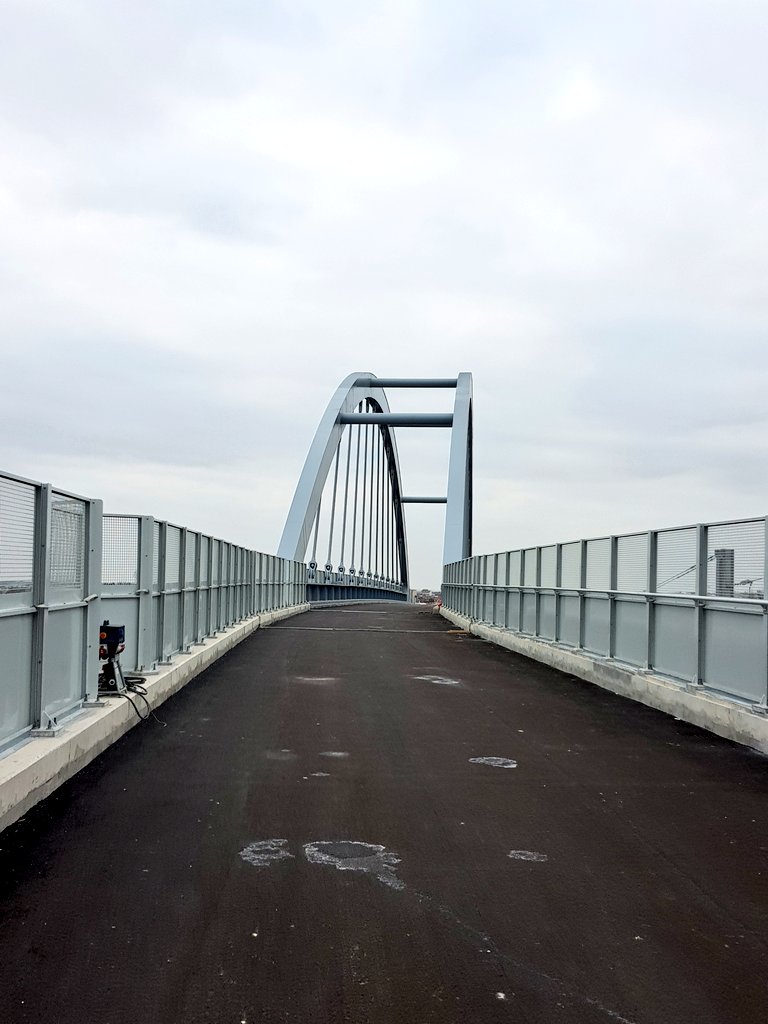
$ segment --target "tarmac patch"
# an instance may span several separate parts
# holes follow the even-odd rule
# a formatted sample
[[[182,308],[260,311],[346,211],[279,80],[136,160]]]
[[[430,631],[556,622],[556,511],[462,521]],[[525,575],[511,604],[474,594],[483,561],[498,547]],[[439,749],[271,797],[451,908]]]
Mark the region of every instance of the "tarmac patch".
[[[373,844],[355,841],[318,841],[305,844],[303,849],[307,860],[313,863],[334,866],[337,870],[361,872],[372,876],[390,888],[401,890],[405,888],[405,884],[395,876],[395,866],[400,862],[400,858],[380,844]]]
[[[287,749],[277,751],[269,750],[264,752],[264,756],[267,760],[284,762],[296,760],[297,756],[295,753]]]
[[[517,768],[518,764],[517,761],[507,758],[492,756],[480,757],[470,758],[469,761],[471,763],[487,765],[507,769]]]
[[[253,842],[240,851],[240,857],[248,863],[256,867],[265,867],[275,862],[294,857],[287,849],[287,839],[271,839],[266,840]]]

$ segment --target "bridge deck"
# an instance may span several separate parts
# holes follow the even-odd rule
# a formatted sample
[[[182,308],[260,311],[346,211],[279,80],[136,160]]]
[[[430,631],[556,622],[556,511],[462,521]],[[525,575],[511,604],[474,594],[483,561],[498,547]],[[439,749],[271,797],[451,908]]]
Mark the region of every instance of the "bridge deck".
[[[158,711],[167,724],[139,727],[0,838],[0,1015],[5,1024],[27,1021],[169,1024],[203,1022],[404,1022],[674,1022],[762,1024],[767,1018],[768,777],[765,758],[457,632],[427,611],[403,606],[313,611],[255,635]],[[514,759],[516,769],[470,762],[488,756]]]

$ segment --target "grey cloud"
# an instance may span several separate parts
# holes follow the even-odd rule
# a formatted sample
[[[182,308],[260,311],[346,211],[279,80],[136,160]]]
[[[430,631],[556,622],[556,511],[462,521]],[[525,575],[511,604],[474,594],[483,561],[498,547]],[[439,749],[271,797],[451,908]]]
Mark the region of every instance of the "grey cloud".
[[[768,201],[763,42],[768,12],[754,3],[706,4],[684,0],[628,5],[602,0],[579,4],[392,0],[368,5],[222,2],[37,2],[7,4],[0,18],[0,116],[6,129],[0,160],[3,452],[13,472],[58,461],[89,486],[109,486],[110,501],[128,500],[110,475],[115,447],[123,451],[125,481],[140,492],[133,507],[183,514],[187,492],[227,529],[274,538],[320,414],[338,380],[354,369],[414,375],[474,370],[477,401],[477,545],[486,550],[591,532],[739,514],[764,504]],[[444,482],[446,450],[439,438],[403,438],[406,487]],[[439,554],[431,519],[414,515],[411,545],[417,580],[435,584]],[[165,467],[175,480],[158,493]]]

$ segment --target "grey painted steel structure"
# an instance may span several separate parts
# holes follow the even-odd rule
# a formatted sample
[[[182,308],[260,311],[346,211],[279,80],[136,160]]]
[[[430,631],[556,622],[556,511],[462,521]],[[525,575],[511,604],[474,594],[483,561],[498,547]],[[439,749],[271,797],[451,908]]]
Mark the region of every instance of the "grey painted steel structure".
[[[444,558],[466,557],[471,553],[472,517],[472,375],[464,372],[454,379],[377,378],[374,374],[352,373],[340,384],[326,409],[312,443],[296,489],[278,550],[281,556],[296,559],[306,558],[314,530],[308,580],[314,586],[323,572],[322,586],[359,587],[361,577],[383,583],[383,591],[407,593],[408,583],[407,543],[402,505],[409,503],[446,504]],[[361,429],[370,425],[380,432],[387,464],[385,477],[391,496],[391,510],[387,507],[385,494],[376,482],[376,500],[381,502],[381,517],[377,511],[376,530],[388,530],[390,511],[394,518],[396,537],[396,574],[390,578],[387,557],[382,557],[383,572],[369,563],[365,570],[363,551],[359,573],[346,574],[343,563],[336,574],[331,561],[340,454],[346,427],[357,429],[354,483],[353,532],[357,527]],[[397,449],[392,428],[397,427],[452,427],[447,497],[402,497]],[[384,388],[445,388],[456,389],[453,413],[391,413]],[[328,558],[324,570],[318,570],[316,555],[323,494],[335,458]],[[373,493],[373,483],[367,485],[369,435],[366,431],[363,449],[362,491]],[[351,432],[348,438],[342,529],[346,529],[351,440]],[[360,530],[373,532],[373,500],[366,523],[366,499],[360,504]],[[373,475],[374,455],[371,447],[370,471]],[[377,536],[369,547],[376,548],[380,542]],[[376,432],[369,437],[375,445]],[[344,542],[340,559],[344,561]]]
[[[472,557],[445,566],[442,597],[445,607],[476,621],[641,668],[693,687],[705,689],[748,703],[755,711],[765,713],[768,700],[768,601],[765,591],[768,519],[758,518],[612,536]]]
[[[319,520],[321,499],[330,468],[340,449],[345,426],[341,417],[352,415],[359,407],[372,405],[381,413],[390,413],[387,397],[373,374],[353,373],[342,381],[328,405],[316,432],[299,479],[278,549],[280,557],[303,560],[306,556],[313,527]],[[387,423],[379,423],[379,427],[386,450],[395,521],[397,580],[405,590],[408,584],[407,542],[400,498],[400,474],[396,440]],[[359,434],[357,467],[359,470]],[[362,518],[364,507],[360,510]]]
[[[302,564],[253,551],[149,517],[103,515],[101,501],[0,472],[0,750],[33,734],[51,735],[97,691],[99,626],[104,619],[126,624],[126,650],[121,660],[126,670],[149,669],[204,638],[255,613],[305,603],[305,568]]]

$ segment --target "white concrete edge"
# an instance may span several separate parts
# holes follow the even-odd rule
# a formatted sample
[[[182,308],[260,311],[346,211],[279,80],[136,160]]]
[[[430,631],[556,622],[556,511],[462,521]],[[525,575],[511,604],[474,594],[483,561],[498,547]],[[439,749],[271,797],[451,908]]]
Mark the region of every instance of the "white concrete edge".
[[[631,699],[768,755],[768,717],[742,704],[708,692],[697,692],[681,683],[593,656],[586,652],[567,649],[501,628],[477,622],[442,607],[441,614],[451,623],[475,635],[523,656],[536,660],[565,673],[595,684],[618,695]]]
[[[0,757],[0,831],[20,818],[33,806],[78,772],[129,730],[140,723],[128,700],[120,697],[104,698],[107,706],[86,708],[65,722],[61,731],[56,736],[28,739]],[[170,666],[163,666],[158,673],[147,676],[146,686],[148,703],[154,709],[176,693],[201,672],[258,629],[309,610],[310,605],[306,603],[253,616],[204,641],[190,653],[175,655]],[[145,713],[146,707],[139,697],[133,699]]]

